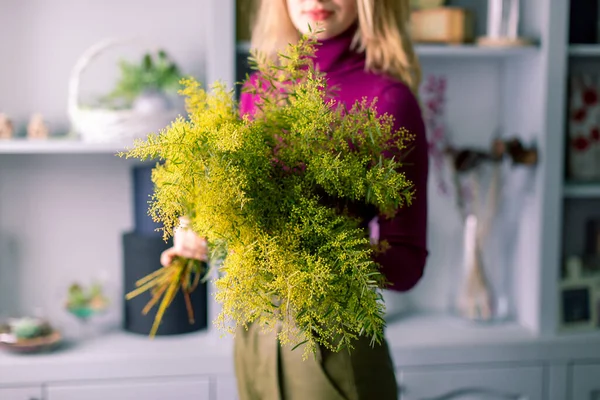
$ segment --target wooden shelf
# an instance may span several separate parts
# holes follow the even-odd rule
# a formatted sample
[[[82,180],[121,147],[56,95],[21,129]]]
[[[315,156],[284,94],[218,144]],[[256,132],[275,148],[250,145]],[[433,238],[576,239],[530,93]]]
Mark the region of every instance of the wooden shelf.
[[[508,47],[504,48],[498,47],[485,47],[474,45],[423,45],[416,45],[416,51],[420,57],[432,57],[465,58],[501,58],[524,55],[536,53],[538,49],[536,46],[518,47]],[[248,52],[250,48],[249,42],[238,42],[237,47],[237,52]]]
[[[600,44],[575,44],[569,46],[569,55],[572,57],[600,57]]]
[[[115,154],[126,149],[127,145],[116,143],[91,143],[85,142],[75,139],[55,139],[51,138],[46,140],[30,140],[24,139],[0,140],[0,154]]]
[[[564,197],[569,198],[596,198],[600,199],[600,182],[581,183],[577,182],[573,182],[565,184],[564,189]]]

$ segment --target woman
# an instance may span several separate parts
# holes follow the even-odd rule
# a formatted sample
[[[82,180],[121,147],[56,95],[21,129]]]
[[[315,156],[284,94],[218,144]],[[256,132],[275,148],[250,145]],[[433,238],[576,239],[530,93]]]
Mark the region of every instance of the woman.
[[[273,57],[289,43],[296,41],[301,33],[309,33],[309,26],[320,28],[317,38],[320,42],[315,55],[315,66],[326,73],[328,84],[337,87],[336,101],[348,106],[365,97],[369,100],[377,98],[378,112],[393,115],[395,128],[405,127],[415,138],[403,161],[407,178],[413,182],[416,194],[411,206],[400,209],[394,218],[376,217],[364,216],[365,224],[369,223],[372,238],[388,241],[389,249],[375,257],[390,284],[390,290],[406,291],[412,288],[422,277],[427,255],[426,241],[428,156],[424,126],[416,95],[420,81],[420,69],[409,35],[410,0],[263,0],[258,7],[252,35],[253,48]],[[275,333],[263,333],[254,325],[248,330],[240,329],[235,338],[235,365],[240,400],[338,400],[390,400],[398,398],[393,365],[386,342],[371,348],[367,338],[357,340],[352,352],[333,353],[321,348],[317,357],[302,361],[302,347],[292,351],[279,345]],[[205,243],[191,232],[182,230],[174,237],[174,247],[164,252],[160,262],[167,266],[176,255],[203,259],[207,256]],[[240,113],[253,115],[255,102],[251,95],[246,93],[241,96]]]

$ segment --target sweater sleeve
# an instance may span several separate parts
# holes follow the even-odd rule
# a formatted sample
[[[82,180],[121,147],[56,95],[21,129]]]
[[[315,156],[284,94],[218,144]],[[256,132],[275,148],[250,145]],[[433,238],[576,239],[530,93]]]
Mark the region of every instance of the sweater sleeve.
[[[256,110],[255,107],[255,96],[249,93],[243,91],[251,85],[255,85],[258,79],[258,74],[255,72],[250,75],[249,80],[245,82],[241,90],[239,104],[239,112],[240,116],[248,115],[251,119],[253,117]]]
[[[411,205],[402,207],[393,218],[387,218],[383,215],[378,216],[379,234],[379,240],[386,240],[390,247],[383,253],[377,255],[375,259],[382,267],[382,272],[390,283],[389,289],[397,291],[407,291],[414,287],[422,277],[428,253],[427,248],[427,191],[428,169],[428,153],[425,129],[421,112],[417,99],[405,85],[399,83],[386,87],[380,95],[378,101],[378,110],[380,114],[387,113],[394,117],[394,129],[405,128],[414,135],[414,139],[408,143],[408,148],[403,151],[403,171],[405,175],[414,185],[414,193]]]

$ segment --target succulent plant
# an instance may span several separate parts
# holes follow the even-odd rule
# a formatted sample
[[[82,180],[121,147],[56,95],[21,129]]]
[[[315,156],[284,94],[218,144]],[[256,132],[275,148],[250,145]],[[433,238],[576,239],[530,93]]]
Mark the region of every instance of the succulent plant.
[[[87,318],[98,312],[107,308],[109,302],[107,297],[104,295],[102,285],[95,283],[93,284],[86,290],[76,282],[69,287],[66,305],[67,309],[78,317],[81,318]]]
[[[23,340],[32,339],[45,336],[51,333],[52,329],[47,322],[37,318],[23,317],[25,318],[20,318],[10,321],[9,326],[10,330],[15,337],[19,340]]]

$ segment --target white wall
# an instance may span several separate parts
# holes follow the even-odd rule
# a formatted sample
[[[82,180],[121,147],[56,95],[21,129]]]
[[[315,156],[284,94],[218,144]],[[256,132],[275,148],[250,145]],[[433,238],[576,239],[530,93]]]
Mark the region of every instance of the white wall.
[[[30,313],[40,308],[51,317],[66,320],[61,308],[64,291],[72,279],[87,281],[100,275],[108,275],[112,288],[119,290],[121,283],[121,234],[133,226],[130,163],[105,153],[100,155],[0,155],[0,314]],[[54,134],[63,134],[69,128],[66,110],[68,80],[73,66],[82,53],[90,46],[107,37],[144,37],[150,43],[164,47],[179,64],[183,72],[204,81],[207,22],[206,0],[52,0],[1,0],[0,8],[0,110],[13,118],[21,135],[30,114],[40,111],[47,119]],[[129,45],[112,49],[92,64],[82,80],[84,94],[105,92],[113,84],[118,70],[113,63],[122,56],[140,56],[146,47]],[[218,34],[211,38],[219,40]]]
[[[66,114],[67,86],[72,67],[83,52],[92,45],[107,37],[138,37],[148,38],[148,42],[164,47],[180,65],[184,72],[203,80],[206,28],[206,9],[209,2],[204,0],[94,0],[1,0],[0,5],[0,97],[0,112],[7,113],[17,121],[21,130],[32,112],[41,112],[49,121],[54,133],[63,133],[68,128]],[[114,48],[102,55],[82,78],[82,91],[97,93],[113,83],[118,69],[112,63],[122,56],[138,56],[146,47],[127,45]]]
[[[95,279],[106,279],[107,289],[119,294],[122,286],[122,257],[121,234],[133,227],[132,197],[129,167],[131,162],[107,154],[99,155],[1,155],[0,160],[0,314],[27,314],[40,312],[60,323],[72,321],[62,308],[68,286],[75,281],[86,284]],[[115,299],[116,312],[110,317],[120,319],[121,296]]]

